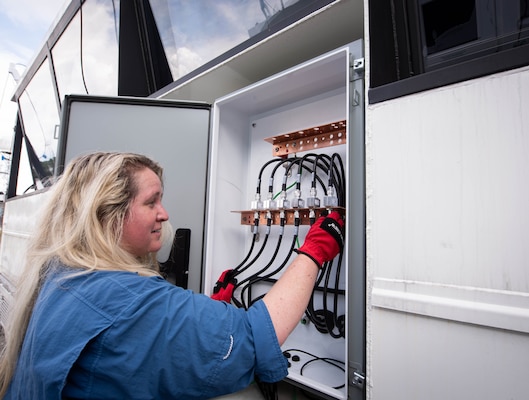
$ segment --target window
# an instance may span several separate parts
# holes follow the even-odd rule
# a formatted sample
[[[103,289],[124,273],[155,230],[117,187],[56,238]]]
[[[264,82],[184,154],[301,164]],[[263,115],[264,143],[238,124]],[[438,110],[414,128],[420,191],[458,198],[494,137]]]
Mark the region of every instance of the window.
[[[118,23],[116,14],[119,10],[119,2],[110,2],[103,0],[87,0],[66,28],[52,49],[52,55],[61,102],[66,94],[117,95],[118,75]]]
[[[53,176],[58,141],[57,130],[59,123],[59,116],[54,89],[51,78],[49,62],[46,58],[22,94],[19,99],[19,110],[23,123],[25,136],[24,147],[21,156],[21,162],[18,179],[17,194],[22,194],[30,190],[38,189],[46,186],[49,178]]]
[[[529,64],[529,21],[528,0],[370,0],[370,27],[371,81],[369,97],[371,103],[380,101],[501,71],[515,68]]]

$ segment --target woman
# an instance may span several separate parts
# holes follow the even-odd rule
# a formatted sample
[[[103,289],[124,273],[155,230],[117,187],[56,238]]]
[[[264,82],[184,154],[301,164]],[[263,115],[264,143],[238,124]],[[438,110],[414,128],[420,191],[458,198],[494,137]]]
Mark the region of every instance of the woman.
[[[100,152],[79,157],[71,162],[52,190],[51,197],[38,230],[29,247],[27,265],[18,289],[0,365],[0,395],[6,399],[69,398],[124,398],[131,399],[164,398],[208,398],[240,390],[252,382],[255,373],[263,382],[277,382],[287,375],[287,364],[279,348],[299,321],[309,300],[320,265],[336,256],[340,249],[342,222],[337,212],[321,219],[311,228],[297,256],[283,275],[264,298],[246,311],[175,286],[162,279],[157,272],[155,253],[162,247],[162,237],[169,217],[162,204],[163,188],[161,167],[148,158],[137,154]],[[326,225],[341,233],[337,237],[327,233]]]

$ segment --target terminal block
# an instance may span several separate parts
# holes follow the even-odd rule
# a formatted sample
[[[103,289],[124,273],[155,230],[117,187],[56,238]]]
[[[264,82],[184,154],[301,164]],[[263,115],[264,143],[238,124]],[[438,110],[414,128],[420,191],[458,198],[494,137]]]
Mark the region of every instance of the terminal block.
[[[339,145],[346,143],[346,121],[342,120],[332,123],[313,127],[293,132],[283,134],[265,139],[268,142],[272,144],[272,152],[273,156],[286,156],[300,152],[307,151],[312,151],[316,149]]]

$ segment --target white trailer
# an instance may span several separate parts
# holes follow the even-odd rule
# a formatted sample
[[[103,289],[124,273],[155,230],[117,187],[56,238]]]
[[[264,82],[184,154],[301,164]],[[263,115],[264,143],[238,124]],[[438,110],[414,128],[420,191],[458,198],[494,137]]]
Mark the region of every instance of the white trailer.
[[[286,381],[320,398],[335,399],[409,400],[414,399],[526,399],[529,388],[529,268],[529,247],[524,234],[529,230],[529,191],[526,182],[529,172],[529,87],[529,66],[520,66],[475,76],[374,100],[378,87],[372,72],[378,59],[371,44],[377,34],[374,1],[344,0],[336,2],[186,81],[156,93],[156,99],[137,100],[71,96],[69,102],[85,119],[63,110],[61,147],[63,163],[82,151],[104,149],[145,151],[165,164],[169,175],[166,198],[173,203],[174,227],[192,228],[188,287],[209,294],[221,271],[241,260],[249,249],[250,226],[241,211],[253,216],[254,187],[256,172],[274,153],[266,139],[345,120],[347,142],[311,151],[327,154],[338,152],[345,162],[347,187],[345,212],[347,242],[340,282],[338,310],[345,315],[346,337],[334,338],[317,331],[303,320],[285,346],[285,350],[297,348],[325,359],[339,360],[344,367],[311,364],[311,372],[294,365]],[[8,308],[12,281],[20,278],[18,267],[43,191],[15,198],[6,201],[0,259],[2,282],[2,319]],[[188,105],[200,114],[200,127],[191,135],[173,114],[182,112]],[[169,188],[192,175],[193,194]],[[331,27],[335,20],[338,27],[347,27],[348,42],[333,46],[339,33]],[[156,139],[142,137],[151,121],[159,122]],[[109,134],[121,130],[124,121],[140,128],[133,132],[127,124],[128,138]],[[98,131],[89,138],[86,128]],[[439,61],[430,57],[426,67]],[[176,169],[184,174],[171,176]]]

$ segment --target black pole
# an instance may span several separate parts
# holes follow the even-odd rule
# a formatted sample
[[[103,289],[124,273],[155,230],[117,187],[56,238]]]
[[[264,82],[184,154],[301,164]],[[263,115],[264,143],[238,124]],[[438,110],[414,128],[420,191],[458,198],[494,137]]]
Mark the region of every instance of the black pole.
[[[148,0],[130,0],[120,2],[119,58],[118,95],[125,96],[146,97],[172,82],[174,82],[156,23]]]

